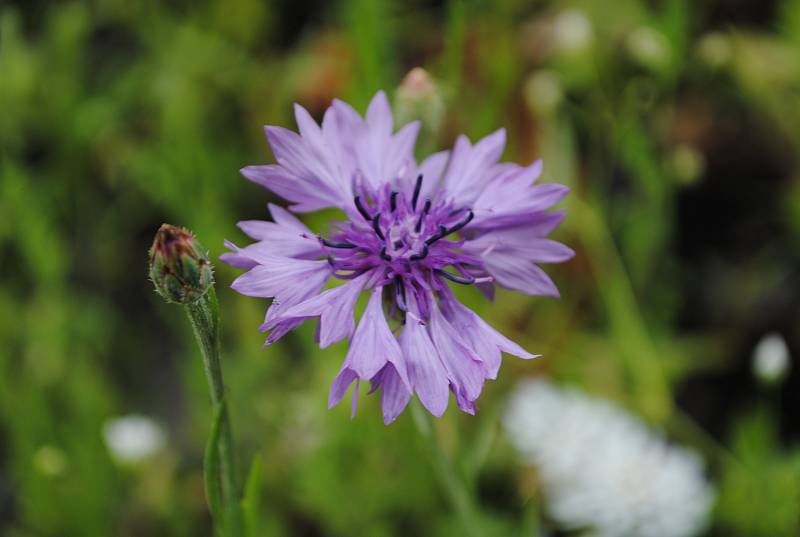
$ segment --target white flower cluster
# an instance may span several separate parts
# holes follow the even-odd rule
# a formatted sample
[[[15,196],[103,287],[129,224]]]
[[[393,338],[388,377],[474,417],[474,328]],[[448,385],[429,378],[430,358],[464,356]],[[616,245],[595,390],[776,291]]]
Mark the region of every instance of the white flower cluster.
[[[547,511],[552,518],[566,529],[585,529],[594,537],[687,537],[695,535],[705,527],[715,494],[705,479],[701,460],[690,450],[668,445],[659,434],[611,403],[589,397],[575,390],[560,389],[544,381],[529,381],[517,389],[504,420],[509,437],[528,462],[536,465],[544,487]]]

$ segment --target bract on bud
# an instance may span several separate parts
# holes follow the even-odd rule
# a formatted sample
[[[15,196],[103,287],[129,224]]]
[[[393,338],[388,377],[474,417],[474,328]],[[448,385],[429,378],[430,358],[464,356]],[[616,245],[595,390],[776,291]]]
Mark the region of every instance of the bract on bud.
[[[156,235],[149,256],[149,273],[157,292],[169,302],[188,304],[195,302],[203,296],[213,284],[213,268],[204,249],[189,231],[169,224],[162,224]]]

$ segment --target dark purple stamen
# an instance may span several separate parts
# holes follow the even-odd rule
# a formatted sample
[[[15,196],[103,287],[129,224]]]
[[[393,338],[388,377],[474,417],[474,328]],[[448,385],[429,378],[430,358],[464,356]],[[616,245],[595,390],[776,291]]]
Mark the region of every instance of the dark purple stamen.
[[[399,310],[407,313],[407,309],[405,297],[405,290],[403,280],[399,276],[395,276],[395,302]]]
[[[390,199],[390,209],[392,213],[394,213],[396,209],[398,192],[394,190],[391,194]]]
[[[425,217],[428,213],[431,207],[431,199],[427,199],[415,227],[415,231],[418,233],[420,232],[423,221]]]
[[[411,255],[409,258],[411,261],[415,261],[423,259],[428,256],[429,249],[427,244],[425,244],[422,251],[418,254]]]
[[[364,218],[364,219],[368,221],[372,220],[372,216],[370,216],[366,209],[363,205],[360,196],[354,196],[354,202],[356,207],[359,212]]]
[[[380,221],[381,213],[379,212],[374,215],[373,220],[373,228],[375,232],[381,240],[385,240],[384,234],[380,227]]]
[[[326,247],[333,248],[350,249],[357,248],[357,245],[345,242],[332,242],[324,238],[320,240]]]
[[[404,244],[405,243],[401,240],[397,240],[393,243],[394,249],[400,249]]]
[[[445,236],[447,234],[447,230],[445,226],[440,225],[438,230],[436,234],[425,240],[425,244],[429,246]]]
[[[423,176],[421,173],[418,177],[416,182],[412,199],[412,208],[415,212],[422,184]]]
[[[380,252],[380,257],[386,261],[392,262],[392,259],[387,253],[386,247],[383,247]]]
[[[469,210],[467,216],[461,221],[454,226],[450,228],[446,231],[446,235],[453,233],[461,229],[465,226],[474,218],[474,214],[472,210]]]
[[[470,276],[465,277],[453,274],[445,271],[441,269],[434,269],[435,273],[446,278],[453,282],[465,285],[469,285],[475,283],[475,278]]]

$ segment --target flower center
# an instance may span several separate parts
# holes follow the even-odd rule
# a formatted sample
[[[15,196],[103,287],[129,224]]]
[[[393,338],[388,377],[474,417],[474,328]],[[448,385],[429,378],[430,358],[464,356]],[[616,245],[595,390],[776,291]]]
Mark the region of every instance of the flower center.
[[[443,270],[446,266],[475,263],[470,257],[453,249],[459,244],[442,239],[464,228],[474,217],[473,211],[467,207],[454,209],[451,202],[444,200],[421,199],[422,175],[417,178],[412,197],[409,201],[402,192],[386,190],[376,196],[371,204],[366,204],[360,195],[355,196],[354,204],[364,222],[350,222],[333,234],[330,239],[321,239],[322,244],[328,249],[329,261],[337,271],[337,276],[345,278],[353,277],[349,274],[342,275],[339,271],[352,271],[358,273],[384,265],[390,277],[404,277],[414,272],[414,266],[419,266],[458,283],[467,284],[475,283],[476,279],[465,274],[452,274]]]

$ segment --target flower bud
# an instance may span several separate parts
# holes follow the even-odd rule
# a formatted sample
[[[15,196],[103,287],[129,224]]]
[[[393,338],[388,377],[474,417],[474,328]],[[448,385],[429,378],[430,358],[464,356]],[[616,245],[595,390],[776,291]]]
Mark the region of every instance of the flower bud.
[[[407,73],[396,91],[396,112],[398,123],[402,124],[415,120],[421,120],[425,128],[429,129],[434,136],[438,133],[443,121],[445,109],[444,99],[438,86],[427,71],[421,67],[416,67]]]
[[[157,292],[169,302],[188,304],[195,302],[203,296],[214,283],[212,266],[205,251],[192,234],[187,230],[163,223],[156,235],[149,256],[149,273]]]

